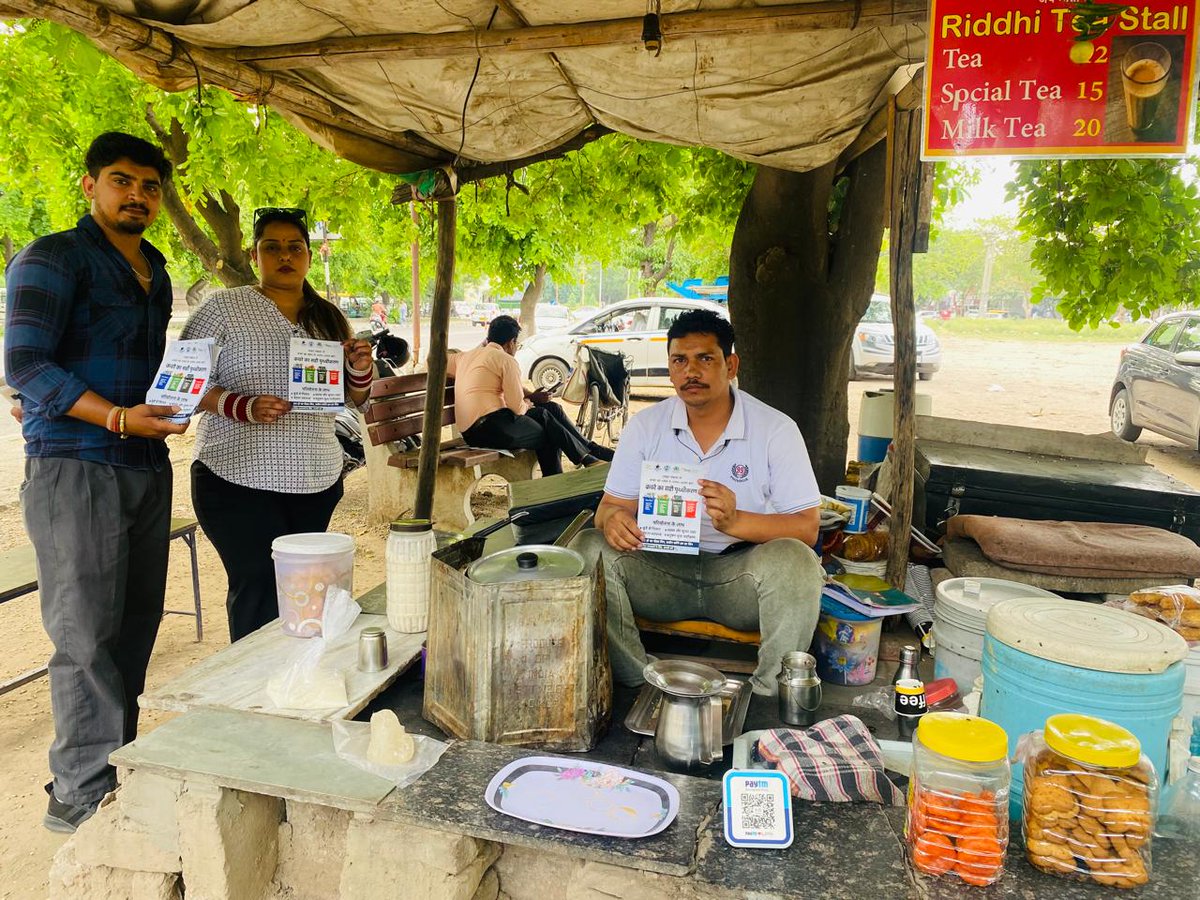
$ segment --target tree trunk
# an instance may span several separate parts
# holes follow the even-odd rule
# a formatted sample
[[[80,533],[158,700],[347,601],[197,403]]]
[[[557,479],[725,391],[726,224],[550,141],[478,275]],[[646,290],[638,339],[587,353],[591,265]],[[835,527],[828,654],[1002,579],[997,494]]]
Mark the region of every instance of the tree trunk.
[[[165,183],[162,196],[162,204],[179,234],[182,243],[199,258],[207,271],[228,288],[255,283],[256,279],[244,241],[240,223],[240,207],[227,192],[221,190],[219,199],[206,191],[185,201],[174,178]],[[188,159],[188,136],[178,119],[172,118],[166,128],[159,122],[151,105],[146,105],[145,118],[176,169],[182,167]],[[188,208],[198,211],[215,236],[216,241],[203,230]]]
[[[187,308],[190,312],[195,310],[211,292],[212,284],[208,278],[199,278],[188,287],[185,295]]]
[[[844,473],[849,428],[847,398],[850,341],[871,297],[882,239],[886,148],[882,141],[853,162],[835,179],[835,163],[801,174],[759,167],[736,224],[731,248],[729,298],[741,360],[739,386],[795,420],[803,433],[821,491],[831,494]],[[830,204],[842,177],[847,180],[840,202]]]
[[[536,333],[536,308],[541,299],[543,291],[546,271],[546,264],[540,264],[536,266],[534,278],[525,288],[520,302],[519,323],[522,329],[523,337],[528,338]]]
[[[11,261],[16,252],[13,241],[10,234],[3,234],[2,241],[3,255],[5,266]]]

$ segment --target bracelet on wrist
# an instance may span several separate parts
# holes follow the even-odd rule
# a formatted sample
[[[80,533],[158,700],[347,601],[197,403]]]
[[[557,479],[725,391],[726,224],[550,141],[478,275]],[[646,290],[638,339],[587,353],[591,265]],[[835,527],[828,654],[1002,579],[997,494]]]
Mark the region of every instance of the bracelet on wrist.
[[[227,390],[218,400],[218,410],[222,416],[244,423],[254,423],[255,421],[250,413],[251,404],[257,398]]]
[[[129,437],[126,426],[126,417],[128,410],[125,408],[121,408],[118,417],[118,428],[121,440],[123,440]]]
[[[120,412],[122,408],[114,405],[109,411],[106,418],[105,427],[108,432],[118,433],[117,423]]]

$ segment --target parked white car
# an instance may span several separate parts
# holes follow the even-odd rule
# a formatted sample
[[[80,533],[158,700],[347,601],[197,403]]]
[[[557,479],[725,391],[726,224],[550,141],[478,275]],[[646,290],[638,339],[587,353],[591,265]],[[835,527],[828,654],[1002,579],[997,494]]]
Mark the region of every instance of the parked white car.
[[[654,297],[631,299],[608,306],[567,330],[542,331],[520,343],[516,356],[522,371],[536,387],[548,389],[567,379],[580,343],[594,345],[602,349],[622,353],[628,358],[632,386],[670,386],[666,347],[668,328],[680,314],[691,309],[709,309],[728,319],[727,308],[715,302],[680,298]],[[539,311],[539,330],[543,326]]]
[[[568,328],[573,320],[571,311],[565,305],[545,303],[540,303],[536,305],[535,320],[538,331],[556,331]]]
[[[867,310],[857,326],[852,343],[852,354],[849,373],[851,381],[865,374],[889,375],[893,373],[895,348],[890,298],[881,294],[874,294],[871,299]],[[941,368],[942,350],[935,333],[918,319],[916,324],[917,362],[918,377],[922,380],[929,380]]]

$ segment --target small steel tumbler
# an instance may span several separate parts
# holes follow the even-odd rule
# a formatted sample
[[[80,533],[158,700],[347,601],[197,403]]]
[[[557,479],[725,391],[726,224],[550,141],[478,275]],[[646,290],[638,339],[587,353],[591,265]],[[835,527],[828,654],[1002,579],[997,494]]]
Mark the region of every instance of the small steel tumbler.
[[[382,671],[388,665],[388,653],[386,636],[383,629],[379,627],[367,627],[361,631],[358,648],[358,669],[363,672],[375,672]]]

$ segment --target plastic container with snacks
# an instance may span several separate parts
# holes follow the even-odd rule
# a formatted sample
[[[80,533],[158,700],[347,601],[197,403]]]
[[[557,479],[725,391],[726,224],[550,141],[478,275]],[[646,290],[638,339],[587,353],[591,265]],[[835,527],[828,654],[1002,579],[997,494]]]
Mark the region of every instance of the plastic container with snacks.
[[[1023,737],[1019,755],[1024,764],[1023,833],[1029,862],[1041,871],[1109,886],[1132,888],[1147,883],[1151,870],[1151,845],[1158,778],[1135,736],[1120,726],[1098,718],[1076,714],[1059,714],[1047,718],[1044,731]]]
[[[319,532],[287,535],[276,538],[272,544],[272,556],[275,567],[278,605],[282,630],[287,634],[299,637],[316,637],[322,635],[322,621],[327,593],[332,587],[353,594],[354,540],[347,534]]]
[[[1011,777],[1007,737],[1002,728],[987,720],[959,713],[939,712],[926,714],[921,720],[914,738],[906,827],[908,855],[913,868],[928,875],[955,877],[972,886],[992,885],[1001,877],[1008,840],[1008,795]]]

